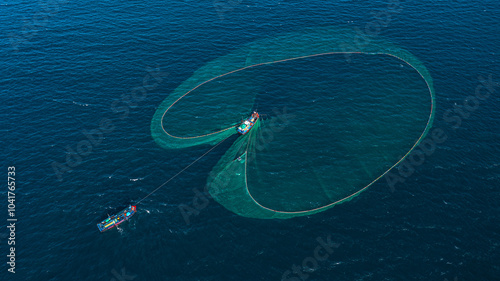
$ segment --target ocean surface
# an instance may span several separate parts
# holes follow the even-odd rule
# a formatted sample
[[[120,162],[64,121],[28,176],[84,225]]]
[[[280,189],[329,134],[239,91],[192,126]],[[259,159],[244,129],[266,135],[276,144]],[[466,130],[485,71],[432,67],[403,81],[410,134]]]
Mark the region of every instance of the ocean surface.
[[[0,4],[0,130],[2,170],[5,180],[1,191],[0,246],[0,280],[218,280],[500,280],[500,33],[500,1],[277,1],[91,1],[43,0],[38,2],[6,0]],[[210,146],[205,145],[175,150],[164,150],[151,137],[150,124],[155,110],[172,91],[202,66],[251,42],[306,28],[325,26],[349,27],[385,39],[410,52],[421,60],[432,76],[436,93],[436,112],[433,128],[442,133],[434,148],[409,170],[394,170],[392,175],[401,175],[398,182],[382,179],[354,199],[319,214],[283,220],[262,220],[237,216],[206,196],[204,189],[209,173],[232,143],[224,143],[142,202],[131,220],[108,232],[100,233],[95,225],[112,213],[144,197],[208,150]],[[9,232],[8,167],[15,167],[15,231]],[[258,101],[262,112],[287,104],[275,94],[270,105],[262,95]],[[327,80],[317,79],[308,85],[308,91],[323,87]],[[10,273],[9,256],[15,246],[15,273]],[[8,245],[8,238],[14,234],[16,245]],[[186,120],[186,127],[192,126],[192,120]],[[300,173],[289,174],[300,179]],[[146,91],[137,90],[148,84]]]

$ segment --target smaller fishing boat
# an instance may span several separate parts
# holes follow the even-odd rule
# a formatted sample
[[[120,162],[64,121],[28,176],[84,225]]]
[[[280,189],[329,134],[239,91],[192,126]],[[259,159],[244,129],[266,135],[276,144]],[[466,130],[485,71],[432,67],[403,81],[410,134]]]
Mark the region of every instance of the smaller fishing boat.
[[[117,226],[123,222],[127,220],[136,213],[136,206],[129,206],[129,207],[116,214],[117,215],[110,216],[97,225],[101,233],[102,232],[111,229]]]
[[[258,113],[254,111],[253,113],[248,119],[244,120],[238,128],[237,130],[239,134],[244,135],[249,132],[252,127],[253,127],[255,123],[258,119],[259,118],[259,114]]]

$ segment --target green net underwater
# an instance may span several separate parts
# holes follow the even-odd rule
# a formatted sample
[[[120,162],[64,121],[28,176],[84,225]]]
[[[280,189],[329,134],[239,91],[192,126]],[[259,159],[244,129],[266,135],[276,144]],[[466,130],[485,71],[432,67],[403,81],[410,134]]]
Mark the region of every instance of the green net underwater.
[[[220,159],[208,177],[208,189],[212,197],[225,208],[241,216],[257,218],[289,218],[317,213],[354,198],[399,164],[420,142],[431,128],[435,112],[435,95],[431,76],[423,64],[411,53],[380,38],[372,38],[350,29],[328,28],[317,28],[252,42],[229,54],[211,61],[196,71],[164,100],[155,113],[151,125],[153,139],[164,149],[177,149],[206,144],[214,145],[236,134],[236,126],[255,109],[262,116],[248,133],[238,137]]]

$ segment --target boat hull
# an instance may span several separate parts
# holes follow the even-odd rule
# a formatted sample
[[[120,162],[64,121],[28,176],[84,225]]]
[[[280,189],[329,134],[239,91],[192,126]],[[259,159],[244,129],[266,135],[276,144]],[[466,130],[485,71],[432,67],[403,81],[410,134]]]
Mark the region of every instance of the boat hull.
[[[97,224],[98,229],[102,232],[112,229],[116,227],[125,221],[129,220],[136,212],[137,210],[136,206],[129,206],[129,207],[112,216],[109,216],[108,218]]]

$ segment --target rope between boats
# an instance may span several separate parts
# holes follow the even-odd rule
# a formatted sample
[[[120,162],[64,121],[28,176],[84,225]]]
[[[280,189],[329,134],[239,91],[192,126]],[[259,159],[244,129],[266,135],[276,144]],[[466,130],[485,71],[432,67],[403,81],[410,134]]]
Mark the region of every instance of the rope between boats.
[[[186,170],[195,163],[205,156],[230,137],[232,136],[230,135],[216,144],[216,145],[211,148],[202,155],[196,159],[180,171],[176,174],[170,178],[151,192],[137,202],[136,205],[138,205],[144,200],[157,191]]]

